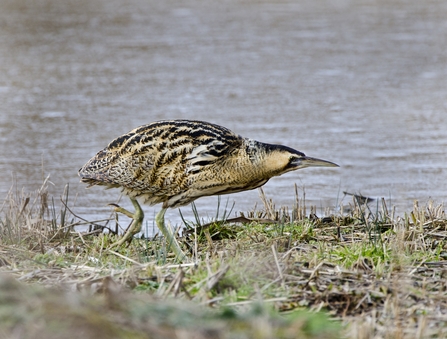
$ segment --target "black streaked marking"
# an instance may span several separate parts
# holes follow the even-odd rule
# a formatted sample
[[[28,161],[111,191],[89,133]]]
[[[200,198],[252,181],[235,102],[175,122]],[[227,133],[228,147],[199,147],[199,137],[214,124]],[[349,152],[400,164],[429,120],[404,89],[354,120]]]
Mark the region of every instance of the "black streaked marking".
[[[111,142],[109,143],[108,148],[118,148],[128,139],[128,135],[124,135],[115,139]]]
[[[204,160],[203,161],[199,161],[194,163],[194,167],[199,166],[199,167],[209,165],[209,164],[215,162],[212,160],[208,161]]]
[[[300,156],[305,156],[305,154],[290,147],[281,145],[270,144],[262,143],[266,151],[267,152],[280,151],[284,151]]]

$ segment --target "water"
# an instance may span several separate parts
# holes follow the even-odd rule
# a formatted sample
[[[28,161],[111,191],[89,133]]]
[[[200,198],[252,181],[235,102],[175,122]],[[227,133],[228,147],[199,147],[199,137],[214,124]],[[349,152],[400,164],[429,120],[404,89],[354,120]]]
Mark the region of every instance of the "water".
[[[40,187],[43,177],[51,174],[50,192],[58,197],[67,182],[70,186],[72,210],[89,219],[102,219],[110,213],[107,203],[117,201],[119,190],[83,189],[76,172],[86,161],[111,140],[137,126],[161,119],[182,118],[205,120],[223,125],[244,136],[267,142],[284,144],[314,156],[341,164],[339,169],[307,169],[272,179],[265,187],[266,194],[279,205],[292,205],[294,198],[294,183],[305,189],[307,202],[321,207],[334,206],[342,197],[342,191],[360,192],[371,197],[384,197],[401,211],[410,208],[416,198],[422,205],[432,198],[439,203],[447,201],[447,20],[447,1],[346,1],[232,1],[74,0],[5,0],[0,2],[0,196],[5,197],[14,180],[17,188],[31,191]],[[230,206],[235,203],[234,211],[249,211],[260,202],[256,190],[228,196]],[[204,218],[215,215],[217,197],[198,199],[198,210]],[[144,207],[150,223],[158,207]],[[174,209],[166,217],[175,224],[181,219]],[[181,209],[189,215],[190,208]]]

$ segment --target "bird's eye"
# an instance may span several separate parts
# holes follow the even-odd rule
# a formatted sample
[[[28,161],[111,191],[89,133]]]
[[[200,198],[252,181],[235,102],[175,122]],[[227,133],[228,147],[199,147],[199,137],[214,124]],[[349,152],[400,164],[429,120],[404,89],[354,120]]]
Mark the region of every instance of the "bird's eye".
[[[293,163],[296,159],[297,158],[293,156],[289,156],[288,161],[286,165],[287,168],[291,167],[290,168],[294,167],[293,166]]]

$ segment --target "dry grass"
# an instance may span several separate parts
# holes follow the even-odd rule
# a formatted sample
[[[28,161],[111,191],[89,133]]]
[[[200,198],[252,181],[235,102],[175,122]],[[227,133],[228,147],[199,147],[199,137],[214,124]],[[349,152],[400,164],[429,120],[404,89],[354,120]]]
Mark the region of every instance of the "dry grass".
[[[306,210],[304,199],[297,196],[295,207],[276,209],[272,201],[264,197],[263,211],[255,211],[236,219],[245,223],[211,223],[187,232],[181,242],[196,260],[192,263],[176,264],[173,257],[165,253],[163,240],[134,240],[130,246],[113,251],[107,248],[115,236],[107,234],[85,235],[74,231],[73,227],[82,221],[70,215],[68,204],[68,189],[58,204],[50,203],[44,184],[41,190],[32,194],[16,193],[7,197],[0,213],[0,272],[7,272],[19,281],[52,287],[49,298],[55,297],[70,312],[75,311],[64,293],[54,290],[77,291],[81,301],[86,293],[92,302],[80,301],[84,321],[88,322],[91,310],[99,307],[106,316],[96,323],[105,326],[112,313],[123,317],[118,326],[126,331],[134,328],[135,338],[150,330],[154,337],[163,329],[159,337],[178,338],[335,338],[341,336],[339,323],[344,323],[343,336],[349,338],[434,338],[447,337],[447,295],[446,291],[447,219],[443,207],[430,203],[422,208],[415,203],[414,209],[403,216],[395,216],[382,201],[363,205],[357,196],[344,212],[324,218],[317,218],[314,207]],[[150,313],[164,314],[158,307],[169,305],[169,312],[178,316],[158,325],[146,324]],[[195,315],[188,319],[199,328],[198,333],[181,322],[186,311]],[[143,307],[146,318],[128,317],[134,307]],[[15,292],[24,288],[7,279],[3,281]],[[37,289],[29,289],[30,296],[47,294]],[[208,230],[213,241],[211,246],[202,232]],[[128,332],[112,331],[116,337],[127,337]],[[17,296],[15,306],[26,302]],[[225,317],[227,313],[233,314],[230,322]],[[332,320],[318,312],[325,311]]]

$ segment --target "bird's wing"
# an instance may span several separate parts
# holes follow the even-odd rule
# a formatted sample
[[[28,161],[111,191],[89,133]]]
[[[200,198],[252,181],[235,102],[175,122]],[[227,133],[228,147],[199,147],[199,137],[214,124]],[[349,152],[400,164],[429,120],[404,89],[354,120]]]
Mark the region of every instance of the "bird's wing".
[[[223,141],[216,139],[211,139],[205,144],[201,144],[192,148],[190,154],[186,157],[187,163],[186,174],[194,173],[199,171],[203,167],[214,163],[223,157],[227,156],[235,146],[233,143],[224,143]]]
[[[223,127],[208,123],[197,121],[174,120],[157,122],[147,125],[141,126],[113,140],[108,146],[89,161],[79,172],[82,181],[93,185],[97,184],[112,187],[120,186],[139,191],[150,191],[154,194],[165,194],[164,190],[171,190],[176,191],[185,189],[186,182],[190,182],[190,176],[202,171],[205,166],[212,164],[217,164],[242,146],[243,140],[240,136]]]

